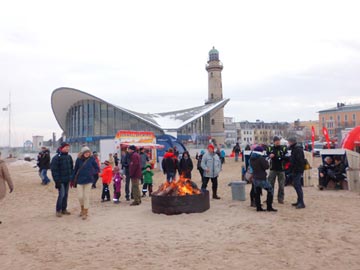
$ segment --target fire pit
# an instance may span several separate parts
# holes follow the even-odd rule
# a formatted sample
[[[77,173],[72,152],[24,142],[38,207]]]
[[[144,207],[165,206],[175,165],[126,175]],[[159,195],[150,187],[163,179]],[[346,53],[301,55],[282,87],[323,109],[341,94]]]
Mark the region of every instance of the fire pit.
[[[169,183],[167,182],[161,185],[157,191],[153,192],[151,199],[152,201],[152,212],[160,214],[172,215],[186,213],[200,213],[210,209],[209,192],[207,191],[201,192],[197,187],[195,183],[188,179],[181,178],[180,176],[179,180]]]

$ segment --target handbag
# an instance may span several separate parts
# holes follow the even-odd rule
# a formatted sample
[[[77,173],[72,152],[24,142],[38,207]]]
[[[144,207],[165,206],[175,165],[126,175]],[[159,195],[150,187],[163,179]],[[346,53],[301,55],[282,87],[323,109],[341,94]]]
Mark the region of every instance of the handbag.
[[[250,172],[250,166],[249,166],[246,171],[245,176],[245,180],[250,183],[251,182],[253,181],[253,174],[254,173]]]

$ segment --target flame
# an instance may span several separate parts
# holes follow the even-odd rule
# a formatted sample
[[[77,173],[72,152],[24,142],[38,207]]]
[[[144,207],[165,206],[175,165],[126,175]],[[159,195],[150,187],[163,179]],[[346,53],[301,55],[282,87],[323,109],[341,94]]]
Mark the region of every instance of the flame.
[[[182,176],[180,176],[178,180],[173,180],[171,183],[167,182],[167,181],[160,186],[158,192],[164,191],[170,188],[172,191],[176,191],[176,195],[179,196],[192,195],[199,194],[202,192],[197,188],[196,184],[189,179]]]

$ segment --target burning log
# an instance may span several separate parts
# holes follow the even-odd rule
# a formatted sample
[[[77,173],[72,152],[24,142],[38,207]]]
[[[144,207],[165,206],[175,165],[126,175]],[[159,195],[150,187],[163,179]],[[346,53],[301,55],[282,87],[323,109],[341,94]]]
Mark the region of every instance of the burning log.
[[[160,185],[157,191],[153,192],[153,195],[162,196],[182,196],[189,195],[200,194],[201,192],[195,183],[189,179],[182,177],[181,177],[177,180],[175,180],[170,183],[166,182]]]

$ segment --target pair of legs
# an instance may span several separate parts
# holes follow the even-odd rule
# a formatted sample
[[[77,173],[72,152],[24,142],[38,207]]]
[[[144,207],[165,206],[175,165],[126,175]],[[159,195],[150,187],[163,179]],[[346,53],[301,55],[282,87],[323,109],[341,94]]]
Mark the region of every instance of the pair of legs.
[[[130,193],[130,180],[131,180],[129,175],[130,174],[126,173],[125,182],[125,197],[127,201],[130,201],[130,196],[132,199],[133,195],[131,194]]]
[[[102,201],[110,201],[110,196],[109,185],[104,183],[103,184],[102,194],[101,197]]]
[[[256,208],[257,211],[266,211],[262,208],[261,203],[261,199],[262,189],[265,189],[267,192],[267,211],[278,211],[272,207],[274,190],[273,189],[270,183],[266,180],[254,180],[254,181],[253,185]]]
[[[235,152],[235,162],[238,162],[239,154],[240,153]]]
[[[175,181],[176,172],[170,172],[166,173],[166,178],[169,183],[173,181],[174,179]]]
[[[292,177],[293,181],[293,185],[295,190],[297,194],[297,202],[293,204],[294,207],[295,205],[297,209],[304,208],[305,208],[305,206],[303,197],[302,182],[301,184],[302,173],[293,173]]]
[[[99,178],[99,174],[94,174],[94,180],[92,186],[92,188],[96,188],[96,184]]]
[[[284,196],[285,178],[285,173],[284,171],[280,171],[270,170],[269,177],[268,175],[268,180],[274,190],[275,190],[275,186],[276,176],[278,180],[278,201],[280,204],[284,203]]]
[[[57,216],[62,216],[60,215],[68,213],[67,210],[68,193],[69,189],[69,182],[65,183],[61,183],[59,188],[58,189],[58,197],[56,205],[56,210]]]
[[[39,170],[39,175],[42,181],[43,186],[44,185],[47,185],[50,181],[50,180],[47,175],[47,170],[49,169],[43,169]]]
[[[151,196],[153,189],[153,184],[149,183],[145,183],[144,182],[142,191],[143,193],[143,197],[147,196],[146,195],[146,192],[149,191],[149,196]]]
[[[114,195],[113,200],[115,203],[120,202],[121,190],[121,182],[116,182],[113,184],[114,190]]]
[[[84,219],[88,218],[87,217],[88,211],[90,204],[90,192],[92,187],[92,183],[88,183],[90,184],[78,184],[77,187],[78,194],[78,198],[81,208],[80,216]]]
[[[132,188],[131,187],[133,198],[134,196],[134,201],[130,204],[133,205],[137,205],[141,204],[141,199],[139,187],[139,179],[135,178],[131,178],[131,182]]]
[[[217,194],[218,183],[218,179],[217,177],[209,178],[211,177],[203,177],[202,180],[202,184],[201,189],[206,191],[208,183],[211,178],[211,180],[212,184],[213,198],[216,199],[220,199],[220,198]]]

